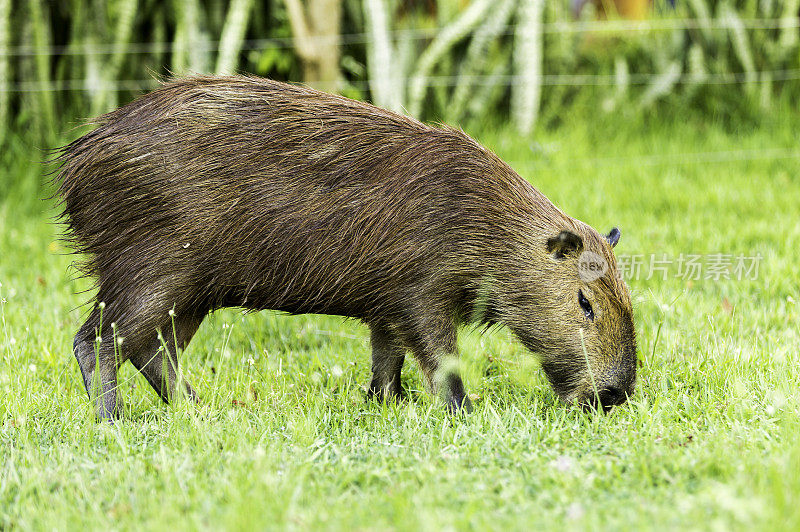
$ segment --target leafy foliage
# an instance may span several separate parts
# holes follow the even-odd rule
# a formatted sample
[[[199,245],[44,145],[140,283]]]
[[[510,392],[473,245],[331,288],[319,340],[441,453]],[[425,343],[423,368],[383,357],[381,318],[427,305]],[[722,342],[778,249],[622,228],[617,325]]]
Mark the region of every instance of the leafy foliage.
[[[543,16],[524,19],[523,0],[483,1],[343,0],[337,87],[345,95],[412,112],[428,120],[443,120],[459,126],[514,121],[525,132],[537,115],[539,127],[557,127],[575,108],[587,113],[621,114],[630,119],[656,110],[680,114],[693,110],[719,117],[733,124],[757,122],[762,110],[800,98],[800,1],[688,0],[673,7],[665,0],[656,0],[648,18],[639,22],[616,18],[600,21],[589,3],[575,22],[567,0],[545,3]],[[9,131],[33,131],[37,147],[52,148],[58,135],[86,118],[110,109],[155,86],[157,78],[197,72],[240,70],[281,80],[301,81],[307,70],[296,50],[285,0],[262,2],[215,0],[160,1],[154,0],[73,0],[62,2],[0,0],[0,139],[7,143]],[[541,19],[541,41],[528,39],[526,26]]]

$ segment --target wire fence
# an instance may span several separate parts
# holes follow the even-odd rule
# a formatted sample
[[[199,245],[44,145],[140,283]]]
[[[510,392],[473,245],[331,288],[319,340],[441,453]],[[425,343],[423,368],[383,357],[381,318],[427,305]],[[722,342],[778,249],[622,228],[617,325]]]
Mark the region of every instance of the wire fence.
[[[800,159],[800,148],[766,148],[759,149],[724,150],[714,151],[655,154],[641,154],[611,157],[595,157],[571,158],[566,162],[571,165],[598,167],[623,167],[632,165],[649,167],[666,166],[675,166],[691,164],[706,164],[739,163],[755,161],[770,161]],[[512,166],[517,167],[546,165],[551,162],[546,155],[540,159],[520,160],[512,160],[506,161]]]
[[[780,18],[759,18],[730,20],[714,18],[706,21],[695,19],[658,19],[638,21],[624,20],[594,21],[565,21],[542,23],[541,32],[545,34],[606,33],[688,30],[714,31],[743,29],[750,30],[786,30],[800,27],[800,17]],[[61,56],[78,55],[111,55],[117,51],[119,44],[107,43],[83,43],[79,45],[59,45],[42,48],[29,45],[8,46],[6,53],[0,52],[0,56],[21,57],[43,55]],[[373,42],[367,32],[339,34],[335,37],[308,35],[305,39],[318,45],[340,45],[369,44]],[[244,40],[241,51],[261,50],[268,47],[284,49],[292,49],[295,45],[293,37],[281,38],[268,38]],[[125,44],[125,51],[129,54],[158,54],[172,51],[175,42],[141,42]],[[396,40],[425,40],[434,38],[443,28],[396,29],[390,32]],[[220,41],[210,40],[200,40],[181,44],[203,53],[220,51]],[[520,35],[518,24],[510,24],[497,34],[501,36]]]
[[[161,82],[156,78],[148,79],[104,81],[100,80],[93,81],[84,79],[54,81],[51,85],[44,86],[38,81],[17,82],[0,89],[0,92],[56,92],[79,91],[93,92],[104,89],[120,91],[136,91],[156,88]],[[682,74],[670,80],[674,85],[689,84],[724,85],[769,83],[777,81],[790,81],[800,79],[800,69],[788,69],[742,72],[691,74]],[[526,77],[515,75],[496,75],[486,74],[466,76],[449,75],[429,76],[425,78],[428,86],[454,86],[465,80],[469,81],[473,86],[494,85],[512,86],[530,82]],[[614,74],[546,74],[541,76],[541,84],[545,86],[612,86],[621,83]],[[625,85],[646,85],[665,75],[662,73],[631,73],[626,76]],[[359,89],[368,90],[376,80],[348,80],[349,85]],[[333,84],[335,80],[324,80],[319,83]]]

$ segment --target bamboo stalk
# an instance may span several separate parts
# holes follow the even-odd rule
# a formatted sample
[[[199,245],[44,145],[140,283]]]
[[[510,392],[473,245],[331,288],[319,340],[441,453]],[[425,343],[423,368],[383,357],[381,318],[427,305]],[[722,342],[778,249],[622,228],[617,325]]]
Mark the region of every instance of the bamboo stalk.
[[[11,6],[11,0],[0,0],[0,146],[2,146],[8,127],[9,89],[9,58],[8,53],[11,40],[10,35],[10,25],[9,25]]]
[[[457,78],[456,83],[448,109],[449,120],[454,121],[460,120],[466,110],[467,101],[471,98],[475,90],[474,80],[477,74],[485,69],[488,56],[488,47],[503,31],[516,6],[516,0],[501,0],[497,8],[493,10],[485,24],[481,25],[475,32],[468,48]]]
[[[171,62],[172,71],[179,74],[188,71],[195,73],[200,73],[205,71],[207,67],[207,57],[208,53],[203,44],[203,36],[200,27],[199,17],[200,9],[197,0],[174,0],[173,9],[176,14],[176,25]]]
[[[232,0],[225,21],[220,39],[220,49],[215,70],[216,74],[223,74],[232,73],[236,69],[248,22],[252,5],[252,0]]]
[[[506,53],[500,53],[500,58],[496,60],[485,81],[481,86],[475,88],[475,92],[470,99],[468,108],[469,114],[473,117],[480,117],[485,116],[487,109],[491,109],[506,91],[506,86],[502,81],[508,72],[509,54],[506,50]]]
[[[411,116],[418,116],[422,108],[422,103],[428,87],[427,77],[436,64],[454,45],[468,34],[484,17],[489,8],[494,4],[494,0],[476,0],[453,21],[441,30],[421,55],[418,61],[415,73],[411,76],[408,107]]]
[[[745,73],[745,85],[751,92],[754,88],[754,84],[757,78],[755,65],[748,37],[741,19],[731,7],[725,4],[722,9],[722,18],[730,24],[731,43]]]
[[[120,0],[118,10],[118,18],[115,27],[113,51],[108,65],[101,76],[101,87],[92,102],[92,114],[97,115],[111,107],[116,107],[117,90],[112,90],[112,85],[118,78],[126,53],[135,18],[138,0]]]
[[[538,114],[541,91],[543,55],[542,24],[543,18],[544,0],[529,0],[521,4],[518,15],[519,19],[514,41],[514,72],[520,82],[513,84],[511,98],[511,108],[512,118],[518,131],[523,134],[528,134],[533,130]]]
[[[389,22],[385,0],[364,0],[363,5],[364,16],[368,38],[367,46],[367,62],[368,80],[373,102],[377,105],[397,111],[402,110],[402,97],[401,88],[396,71],[397,66],[394,60],[395,53],[389,33]]]
[[[171,59],[170,60],[170,69],[175,74],[183,74],[187,68],[188,44],[188,33],[186,25],[186,21],[183,15],[183,4],[182,0],[173,0],[172,9],[177,13],[175,30],[173,39]]]
[[[200,8],[197,0],[184,0],[182,3],[182,17],[186,32],[189,71],[196,73],[204,72],[207,67],[206,59],[207,53],[202,43],[203,39],[202,33],[200,28],[199,13]]]
[[[35,67],[38,85],[37,104],[38,126],[42,141],[49,144],[53,139],[53,133],[55,125],[55,107],[50,75],[50,44],[49,40],[50,30],[49,25],[42,8],[41,0],[29,0],[29,10],[31,18],[31,23],[33,46],[36,52],[35,61]]]
[[[665,67],[660,75],[653,80],[641,98],[639,104],[639,108],[645,108],[651,105],[660,98],[670,93],[670,92],[681,77],[681,65],[676,61],[672,61]]]

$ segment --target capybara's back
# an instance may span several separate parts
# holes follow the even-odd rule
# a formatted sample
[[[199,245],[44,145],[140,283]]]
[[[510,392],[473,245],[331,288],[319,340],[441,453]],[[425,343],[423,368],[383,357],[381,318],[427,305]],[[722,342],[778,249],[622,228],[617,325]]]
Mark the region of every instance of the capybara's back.
[[[455,325],[469,321],[506,322],[514,316],[513,301],[493,289],[514,282],[513,268],[527,269],[519,249],[568,229],[611,249],[596,232],[563,214],[494,155],[457,130],[433,127],[376,107],[305,88],[256,78],[236,77],[197,77],[173,82],[97,120],[99,127],[65,147],[61,155],[60,190],[71,240],[85,258],[82,271],[98,280],[94,309],[76,337],[74,347],[90,397],[97,397],[100,416],[116,415],[116,373],[120,362],[130,359],[166,401],[173,392],[177,359],[172,345],[185,346],[209,311],[227,306],[304,313],[336,314],[361,319],[371,327],[373,350],[373,394],[399,394],[399,373],[405,349],[412,349],[431,384],[442,354],[455,353]],[[459,378],[448,386],[448,400],[455,409],[466,402]],[[625,300],[624,286],[613,280],[609,290]],[[113,322],[115,335],[126,339],[116,350],[109,331]],[[481,298],[482,315],[475,318],[476,299]]]

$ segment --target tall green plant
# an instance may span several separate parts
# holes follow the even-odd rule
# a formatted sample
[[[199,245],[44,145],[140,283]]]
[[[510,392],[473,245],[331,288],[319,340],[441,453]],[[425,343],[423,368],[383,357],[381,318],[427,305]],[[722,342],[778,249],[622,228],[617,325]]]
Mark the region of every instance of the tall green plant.
[[[511,108],[512,118],[519,132],[525,134],[530,133],[534,126],[538,114],[542,83],[543,65],[543,50],[542,31],[544,0],[527,0],[521,3],[518,18],[518,24],[514,42],[514,63],[515,81],[512,85],[511,98]]]
[[[8,126],[9,94],[10,85],[9,76],[10,72],[9,68],[10,36],[10,26],[11,0],[0,0],[0,147],[3,144]]]
[[[50,40],[51,30],[48,19],[40,0],[29,0],[28,4],[29,8],[32,45],[35,55],[35,68],[37,85],[35,114],[39,132],[42,141],[49,145],[53,138],[53,134],[56,123],[54,98],[50,74]]]
[[[489,48],[503,33],[516,8],[517,0],[500,0],[495,9],[490,12],[485,22],[476,29],[468,47],[464,59],[460,65],[454,89],[447,110],[448,120],[456,122],[462,119],[467,112],[467,107],[470,99],[475,93],[477,81],[487,69],[490,62]],[[490,73],[484,81],[490,84],[493,80]]]
[[[236,68],[238,64],[238,57],[241,50],[247,25],[253,2],[253,0],[232,0],[229,7],[220,39],[220,47],[215,69],[218,74],[232,73]]]
[[[205,45],[205,40],[200,21],[201,8],[197,0],[175,0],[172,5],[176,15],[176,22],[171,68],[174,73],[179,74],[187,71],[197,73],[205,72],[208,67],[208,51]]]
[[[494,0],[474,0],[458,17],[438,32],[431,43],[420,56],[410,79],[408,93],[408,110],[413,116],[418,116],[421,111],[424,98],[429,85],[429,74],[437,63],[451,51],[454,45],[466,36],[482,22],[488,11],[494,4]]]
[[[400,80],[403,72],[397,72],[401,66],[393,58],[396,54],[391,41],[388,9],[385,0],[363,0],[364,18],[368,37],[367,52],[368,81],[372,93],[373,103],[399,112],[402,107],[402,86]]]
[[[110,59],[102,70],[100,89],[93,98],[91,110],[92,114],[96,115],[116,106],[117,100],[117,93],[113,86],[119,78],[122,66],[126,56],[126,52],[132,31],[138,4],[138,0],[118,0],[113,3],[115,17],[113,50]]]

